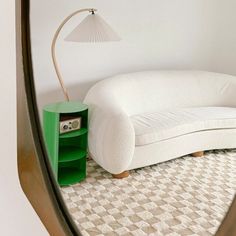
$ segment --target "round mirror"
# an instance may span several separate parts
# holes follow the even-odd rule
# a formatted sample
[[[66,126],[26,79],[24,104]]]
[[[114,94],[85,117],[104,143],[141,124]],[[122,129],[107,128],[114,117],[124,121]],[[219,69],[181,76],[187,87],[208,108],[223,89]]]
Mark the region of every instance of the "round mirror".
[[[236,189],[236,73],[234,62],[236,58],[235,37],[236,32],[232,26],[236,19],[234,11],[236,4],[232,1],[227,3],[196,1],[185,1],[181,4],[176,1],[138,1],[134,3],[125,1],[101,1],[96,0],[83,2],[23,0],[22,5],[22,43],[24,74],[25,96],[23,109],[28,109],[29,113],[28,117],[22,118],[31,132],[19,131],[28,138],[21,145],[25,147],[19,158],[19,170],[22,187],[50,234],[57,235],[234,235],[235,204],[232,204]]]

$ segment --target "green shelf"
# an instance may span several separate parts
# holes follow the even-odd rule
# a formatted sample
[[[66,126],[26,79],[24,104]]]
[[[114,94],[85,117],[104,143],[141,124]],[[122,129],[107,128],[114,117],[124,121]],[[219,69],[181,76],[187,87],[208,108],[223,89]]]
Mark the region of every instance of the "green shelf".
[[[61,102],[57,103],[49,104],[44,107],[44,111],[52,113],[56,113],[60,114],[75,113],[83,111],[85,111],[89,108],[88,107],[87,105],[82,103],[78,101],[70,101],[68,102]]]
[[[59,157],[58,161],[59,163],[64,162],[66,162],[78,160],[82,158],[85,158],[87,154],[87,151],[85,150],[79,149],[78,147],[72,146],[67,146],[65,147],[61,147],[59,151]]]
[[[88,132],[87,128],[82,128],[80,129],[72,132],[61,134],[60,133],[60,138],[71,138],[86,134]]]
[[[70,101],[68,102],[64,102],[46,105],[43,110],[43,123],[44,137],[47,149],[48,154],[52,168],[55,178],[61,186],[69,185],[77,183],[86,178],[86,160],[87,154],[88,122],[88,106],[78,101]],[[71,119],[72,118],[81,118],[81,129],[62,134],[60,134],[60,121]]]
[[[74,167],[60,167],[58,173],[58,181],[60,185],[61,186],[65,186],[77,183],[81,181],[86,178],[86,173],[82,171],[78,168]]]

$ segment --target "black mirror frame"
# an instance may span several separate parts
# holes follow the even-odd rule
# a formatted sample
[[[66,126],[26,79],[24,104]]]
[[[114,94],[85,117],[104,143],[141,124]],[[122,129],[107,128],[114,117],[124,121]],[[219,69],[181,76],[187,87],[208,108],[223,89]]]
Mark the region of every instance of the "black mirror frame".
[[[22,55],[17,62],[17,88],[18,115],[17,119],[18,123],[18,169],[19,177],[22,188],[28,199],[48,231],[52,235],[82,235],[72,219],[64,202],[58,185],[55,180],[49,161],[45,147],[39,119],[39,115],[37,106],[34,81],[31,52],[30,27],[30,0],[21,0],[17,9],[16,16],[20,16],[16,19],[21,23],[16,22],[16,26],[21,29],[17,34],[17,48],[19,48],[18,53]],[[44,203],[39,204],[40,200]]]

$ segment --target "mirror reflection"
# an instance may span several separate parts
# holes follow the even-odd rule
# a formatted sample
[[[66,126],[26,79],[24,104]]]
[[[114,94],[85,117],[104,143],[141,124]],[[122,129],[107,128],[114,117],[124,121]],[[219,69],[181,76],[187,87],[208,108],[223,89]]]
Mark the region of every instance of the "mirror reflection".
[[[59,1],[31,0],[31,38],[34,75],[38,106],[44,138],[54,175],[72,217],[83,235],[214,235],[228,210],[236,191],[236,70],[234,64],[236,58],[235,37],[236,31],[232,25],[236,18],[233,10],[236,6],[231,0],[228,4],[212,1],[176,1],[149,1],[139,0],[135,2],[94,0],[70,2],[63,0]]]

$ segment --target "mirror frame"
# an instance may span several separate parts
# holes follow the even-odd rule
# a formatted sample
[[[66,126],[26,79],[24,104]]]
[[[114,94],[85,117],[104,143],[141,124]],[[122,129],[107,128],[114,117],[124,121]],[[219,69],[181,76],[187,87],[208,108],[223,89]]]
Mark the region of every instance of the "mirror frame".
[[[49,161],[45,147],[40,123],[35,91],[31,52],[30,27],[30,0],[16,1],[16,16],[17,20],[16,24],[17,32],[16,44],[17,52],[17,136],[17,155],[18,172],[21,186],[29,201],[43,223],[50,235],[62,236],[67,235],[82,235],[73,221],[67,208],[64,202],[58,185],[55,180]]]
[[[62,236],[63,235],[82,235],[75,224],[64,202],[58,185],[55,180],[49,161],[45,147],[39,119],[34,82],[31,52],[30,29],[30,0],[16,1],[16,13],[17,19],[16,28],[18,29],[17,36],[17,108],[18,154],[18,169],[19,177],[22,188],[30,203],[37,213],[50,235]],[[236,196],[217,232],[215,236],[223,236],[236,235]]]

